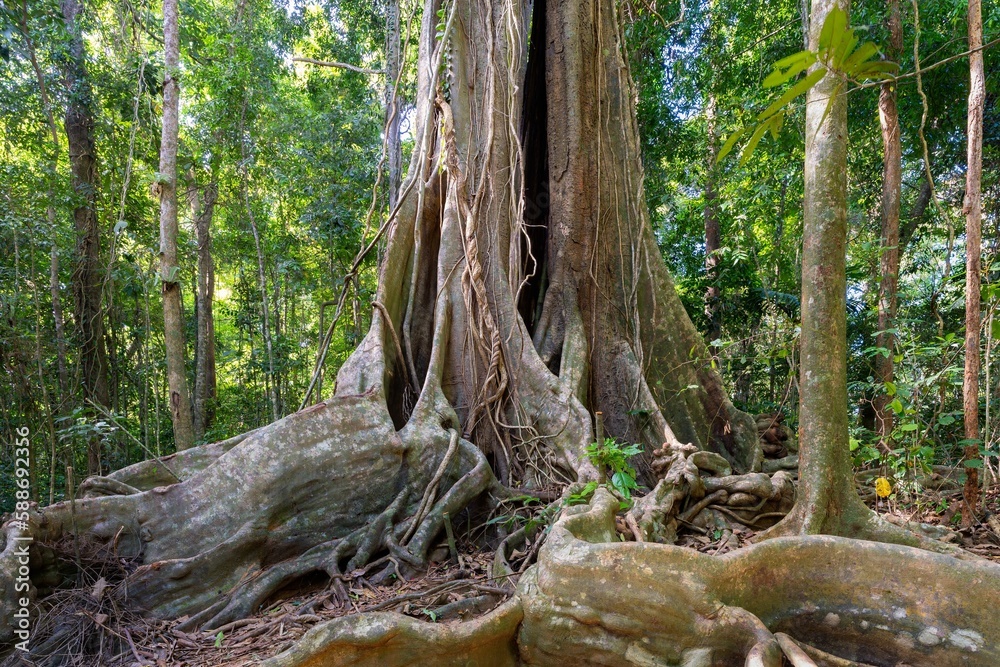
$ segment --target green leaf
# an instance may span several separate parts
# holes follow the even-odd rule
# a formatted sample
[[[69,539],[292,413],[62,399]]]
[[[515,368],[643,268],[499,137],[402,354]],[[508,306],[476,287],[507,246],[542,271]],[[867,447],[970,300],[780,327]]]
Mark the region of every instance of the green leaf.
[[[886,394],[890,396],[895,396],[897,392],[897,386],[893,381],[889,381],[884,382]]]
[[[763,88],[771,88],[782,84],[796,76],[816,62],[816,57],[814,53],[810,51],[799,52],[807,57],[806,58],[793,64],[787,69],[782,71],[779,66],[780,61],[774,65],[774,70],[764,80],[762,84]]]
[[[780,114],[767,119],[757,127],[740,156],[740,166],[745,165],[754,151],[767,130],[771,128],[771,133],[774,134],[773,126],[777,125],[780,129],[782,119],[785,114]]]
[[[844,61],[840,69],[845,73],[852,76],[855,68],[871,58],[879,52],[878,46],[871,42],[867,42],[862,45]]]
[[[757,127],[754,133],[741,154],[739,165],[744,166],[751,156],[764,134],[768,129],[771,124],[770,118],[768,121],[760,123]]]
[[[773,69],[783,69],[804,60],[811,59],[815,63],[815,54],[811,51],[807,50],[803,50],[776,61],[773,65]]]
[[[215,642],[214,644],[215,648],[221,648],[223,643],[224,637],[224,631],[219,631],[215,637]]]
[[[821,68],[816,70],[789,89],[783,94],[756,118],[760,123],[769,118],[784,107],[792,100],[811,89],[817,83],[826,75],[826,70]]]
[[[750,127],[744,127],[731,134],[724,143],[718,153],[716,161],[718,163],[726,157],[731,151],[737,142],[741,138],[749,131]]]
[[[844,36],[848,21],[846,12],[835,6],[829,12],[824,22],[819,39],[819,45],[820,51],[836,48],[841,42]]]
[[[840,70],[842,64],[857,44],[858,39],[853,30],[848,29],[839,43],[836,47],[832,61],[834,68]]]
[[[947,426],[953,424],[956,420],[954,416],[945,414],[947,415],[941,415],[938,419],[938,423],[943,426]]]
[[[889,408],[896,414],[900,414],[903,412],[903,408],[902,404],[898,398],[896,398],[889,404]]]
[[[916,423],[904,423],[899,426],[899,430],[905,432],[911,432],[917,430],[918,426]]]
[[[162,282],[167,283],[174,283],[178,282],[178,277],[180,273],[180,266],[173,266],[166,270],[161,270],[161,278]]]
[[[880,79],[892,79],[899,68],[898,64],[884,61],[876,61],[864,63],[854,68],[854,77],[861,80]]]
[[[830,94],[822,117],[817,127],[817,134],[822,128],[825,122],[832,110],[832,107],[836,100],[843,90],[843,81],[838,81],[834,89]]]
[[[983,461],[980,459],[972,459],[964,461],[964,467],[968,468],[979,469],[983,468]]]
[[[770,124],[770,128],[772,139],[777,140],[784,120],[784,111],[780,111],[772,117],[772,121]]]

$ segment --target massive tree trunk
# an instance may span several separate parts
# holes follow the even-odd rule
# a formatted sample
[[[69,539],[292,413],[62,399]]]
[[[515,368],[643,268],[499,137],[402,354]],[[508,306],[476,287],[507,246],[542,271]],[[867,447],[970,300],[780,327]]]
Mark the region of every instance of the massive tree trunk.
[[[245,436],[87,480],[83,500],[28,513],[26,524],[9,523],[0,562],[4,590],[14,591],[17,538],[31,536],[42,544],[77,529],[143,562],[126,580],[129,600],[158,617],[189,616],[185,626],[213,629],[253,612],[281,586],[317,571],[341,580],[386,553],[405,571],[423,567],[449,516],[462,521],[512,494],[559,491],[566,483],[598,477],[584,450],[596,438],[591,413],[601,411],[607,434],[646,446],[635,465],[652,492],[637,501],[629,516],[645,540],[670,532],[662,520],[691,496],[717,500],[738,489],[763,488],[763,501],[791,491],[787,476],[727,475],[761,469],[755,422],[729,402],[701,340],[678,300],[646,219],[633,99],[617,6],[612,0],[547,0],[527,3],[456,0],[444,3],[445,26],[439,37],[438,1],[428,0],[423,15],[413,160],[388,237],[371,328],[339,374],[334,396]],[[967,563],[948,571],[949,561],[927,552],[823,538],[779,539],[718,562],[670,545],[618,544],[611,527],[618,500],[599,489],[590,508],[567,510],[514,599],[480,621],[448,627],[428,626],[391,615],[360,616],[319,628],[272,665],[369,664],[463,664],[472,657],[499,664],[737,664],[777,667],[781,656],[772,629],[787,629],[830,647],[847,640],[865,657],[892,636],[911,637],[903,658],[929,654],[945,664],[987,656],[1000,633],[988,612],[956,613],[944,603],[920,604],[933,582],[982,577],[978,591],[989,591],[997,571]],[[874,574],[851,567],[858,548],[870,557]],[[902,573],[929,572],[924,578],[894,577],[887,566],[898,563]],[[819,576],[808,565],[822,554],[829,565]],[[12,595],[0,600],[0,612],[13,610]],[[978,654],[945,639],[964,639]],[[702,479],[700,468],[723,476]]]
[[[164,27],[164,74],[162,131],[158,185],[160,196],[160,274],[162,286],[164,329],[170,409],[175,447],[179,452],[190,448],[194,442],[194,433],[186,370],[186,348],[177,242],[178,229],[177,160],[179,121],[179,79],[180,75],[178,9],[176,0],[165,0],[163,5]]]
[[[65,123],[73,187],[76,197],[73,215],[76,234],[76,254],[73,278],[75,305],[74,309],[80,354],[81,380],[85,399],[101,406],[110,407],[107,359],[102,304],[102,268],[100,264],[100,235],[96,209],[98,178],[93,134],[92,95],[86,69],[84,45],[78,18],[84,7],[79,0],[62,0],[61,9],[69,37],[63,70],[68,98],[65,115]],[[101,470],[100,440],[94,437],[88,445],[88,470],[94,475]]]
[[[968,41],[970,53],[970,92],[968,102],[967,153],[967,177],[963,211],[966,217],[966,281],[965,296],[966,314],[965,359],[963,390],[963,403],[966,446],[964,452],[966,478],[962,522],[965,527],[971,526],[975,514],[978,495],[978,470],[981,466],[979,416],[980,333],[981,322],[980,303],[982,216],[981,193],[983,128],[985,85],[982,45],[982,13],[980,0],[968,0]]]

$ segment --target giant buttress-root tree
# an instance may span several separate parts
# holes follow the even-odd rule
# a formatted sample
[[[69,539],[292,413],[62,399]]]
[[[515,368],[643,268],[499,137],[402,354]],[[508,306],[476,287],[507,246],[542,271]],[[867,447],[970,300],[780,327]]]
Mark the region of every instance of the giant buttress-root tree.
[[[339,373],[334,396],[252,433],[86,481],[84,499],[34,511],[27,527],[9,522],[1,558],[4,620],[12,606],[15,537],[30,535],[41,545],[75,530],[142,560],[126,582],[129,599],[157,617],[189,616],[188,625],[209,630],[254,612],[276,589],[318,570],[336,579],[385,554],[412,570],[423,566],[446,518],[511,495],[511,489],[550,490],[597,475],[584,453],[595,434],[592,413],[603,412],[607,434],[646,445],[635,466],[655,501],[669,503],[697,484],[688,460],[694,450],[711,452],[733,472],[759,471],[761,455],[754,421],[730,404],[700,337],[680,304],[647,220],[631,82],[615,0],[427,0],[423,12],[412,162],[396,209],[383,229],[387,243],[370,331]],[[505,664],[780,665],[779,630],[870,660],[884,660],[884,642],[893,637],[910,663],[994,664],[1000,629],[989,615],[926,601],[936,595],[996,595],[997,569],[922,551],[833,538],[786,537],[716,560],[666,545],[616,543],[609,523],[617,503],[601,490],[590,507],[564,515],[510,601],[478,621],[442,628],[391,615],[349,617],[317,628],[272,665],[463,663],[472,657]],[[671,453],[667,480],[652,453]],[[853,553],[873,566],[859,571]]]

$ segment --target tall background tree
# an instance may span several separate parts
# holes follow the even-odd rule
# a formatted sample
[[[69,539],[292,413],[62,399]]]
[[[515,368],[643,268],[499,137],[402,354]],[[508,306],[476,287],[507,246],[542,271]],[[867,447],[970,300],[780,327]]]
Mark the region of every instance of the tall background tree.
[[[68,37],[68,44],[62,56],[64,84],[67,97],[64,125],[67,138],[73,189],[76,198],[73,215],[76,238],[76,252],[73,276],[74,308],[80,357],[81,382],[84,400],[105,408],[111,405],[102,300],[101,237],[98,219],[97,202],[99,183],[94,135],[93,96],[85,60],[86,56],[82,28],[83,4],[78,0],[66,0],[60,5]],[[100,439],[91,436],[87,451],[87,469],[92,475],[102,470]]]
[[[876,346],[880,349],[874,359],[877,381],[888,387],[893,386],[894,372],[896,313],[898,309],[898,284],[901,250],[900,225],[902,163],[902,149],[897,99],[898,83],[892,79],[882,83],[879,96],[879,116],[882,139],[883,161],[881,207],[881,241],[878,283],[878,316]],[[886,7],[886,22],[889,41],[886,50],[886,59],[897,63],[902,53],[902,18],[898,0],[888,0]],[[889,408],[892,399],[887,388],[877,392],[874,402],[875,420],[881,448],[887,451],[894,424],[894,414]]]
[[[981,185],[982,181],[983,119],[985,100],[985,81],[982,49],[983,37],[981,0],[970,0],[968,4],[968,35],[970,80],[968,105],[966,183],[963,210],[966,220],[966,275],[965,298],[966,313],[965,360],[963,391],[963,404],[966,446],[964,452],[966,479],[964,490],[963,525],[970,527],[975,516],[979,492],[978,469],[982,464],[979,455],[980,437],[979,418],[980,406],[979,377],[981,369],[980,356],[981,304],[980,300],[981,282],[982,218]]]
[[[180,76],[178,6],[176,0],[165,0],[163,5],[164,67],[162,133],[160,149],[160,162],[157,183],[160,199],[160,234],[159,273],[162,286],[164,329],[168,386],[168,401],[173,427],[175,448],[180,451],[190,448],[194,442],[194,429],[186,371],[186,348],[181,289],[181,273],[177,258],[178,214],[177,160],[180,105]]]

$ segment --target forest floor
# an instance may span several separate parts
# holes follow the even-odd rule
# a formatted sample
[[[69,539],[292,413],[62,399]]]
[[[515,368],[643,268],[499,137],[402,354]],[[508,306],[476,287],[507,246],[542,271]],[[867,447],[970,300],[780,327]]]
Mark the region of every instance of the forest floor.
[[[868,506],[887,520],[898,525],[917,523],[945,529],[950,533],[941,539],[994,562],[1000,562],[1000,488],[993,488],[984,493],[979,511],[980,519],[969,528],[961,528],[961,489],[941,490],[922,489],[918,494],[906,494],[901,501],[892,496],[888,499],[880,499],[873,493],[862,494]],[[749,545],[764,528],[758,530],[748,527],[734,529],[731,536],[725,531],[717,531],[713,535],[687,530],[679,534],[678,545],[692,548],[704,553],[719,555]]]
[[[909,502],[879,501],[868,501],[869,506],[895,523],[918,522],[947,528],[955,533],[953,543],[972,553],[996,562],[1000,562],[1000,489],[995,488],[985,491],[984,501],[979,510],[980,518],[969,528],[960,528],[961,504],[961,491],[946,492],[925,490],[917,497]]]
[[[118,604],[103,592],[125,576],[135,564],[110,558],[86,560],[85,578],[77,588],[59,591],[45,599],[47,622],[58,625],[70,620],[78,626],[73,645],[51,646],[51,653],[71,657],[65,664],[92,667],[96,660],[110,667],[249,667],[288,648],[313,626],[340,616],[370,611],[392,611],[435,622],[458,621],[485,613],[508,598],[514,587],[489,577],[493,553],[470,543],[459,543],[457,557],[450,557],[445,546],[437,548],[428,571],[410,579],[392,576],[379,585],[368,578],[382,565],[390,565],[386,558],[344,579],[342,587],[332,586],[325,575],[303,581],[274,595],[258,615],[229,624],[213,632],[185,631],[180,629],[186,617],[168,622],[145,619]],[[946,527],[953,531],[944,539],[989,560],[1000,561],[1000,489],[985,493],[984,520],[965,530],[958,526],[959,491],[923,491],[919,496],[911,495],[906,502],[871,498],[870,507],[895,523],[915,522]],[[750,544],[760,531],[744,527],[711,533],[698,529],[681,529],[677,544],[717,556]],[[515,571],[523,570],[537,553],[538,545],[529,542],[509,559]],[[59,557],[71,562],[80,556],[64,544]],[[631,539],[631,533],[622,525],[621,540]],[[0,660],[0,667],[19,663]]]
[[[76,667],[220,667],[249,667],[288,648],[313,626],[337,617],[361,612],[392,611],[436,622],[458,621],[486,613],[510,596],[514,586],[501,586],[488,575],[493,553],[468,545],[460,546],[457,561],[448,558],[447,549],[439,550],[443,562],[433,562],[427,571],[408,580],[390,576],[388,583],[376,584],[368,580],[371,566],[346,578],[339,592],[325,575],[300,581],[295,586],[279,591],[257,615],[230,623],[213,632],[185,631],[181,629],[187,616],[169,622],[146,619],[117,604],[104,592],[133,567],[124,560],[85,558],[85,579],[78,588],[60,590],[45,600],[46,625],[63,626],[69,621],[77,626],[68,643],[50,647],[47,655],[60,657],[60,664]],[[64,548],[58,556],[70,563],[77,555]],[[18,667],[23,663],[0,660],[0,667]]]

